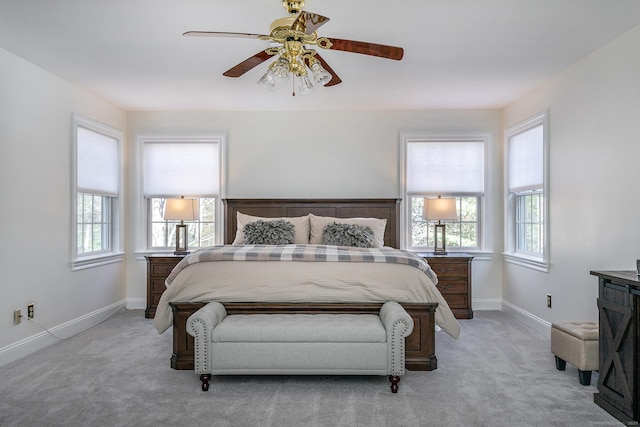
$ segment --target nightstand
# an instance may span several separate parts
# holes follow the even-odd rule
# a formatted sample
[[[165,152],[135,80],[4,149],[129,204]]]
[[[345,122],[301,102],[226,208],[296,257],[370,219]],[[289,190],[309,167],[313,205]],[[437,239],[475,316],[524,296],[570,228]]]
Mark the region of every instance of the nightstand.
[[[462,253],[450,253],[446,255],[436,255],[432,253],[419,253],[418,255],[422,257],[427,261],[438,277],[438,282],[437,287],[447,302],[456,318],[461,319],[473,319],[472,298],[471,268],[473,256]]]
[[[163,293],[166,288],[165,284],[165,280],[172,270],[184,256],[168,254],[156,254],[145,256],[147,263],[147,304],[145,314],[145,318],[154,318],[156,309],[159,301]]]

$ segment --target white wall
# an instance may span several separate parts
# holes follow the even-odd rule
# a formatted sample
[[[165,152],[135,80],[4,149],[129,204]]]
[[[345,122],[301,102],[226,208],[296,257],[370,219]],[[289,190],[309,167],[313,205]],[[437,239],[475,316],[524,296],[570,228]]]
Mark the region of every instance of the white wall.
[[[234,198],[363,198],[370,197],[391,198],[402,197],[399,188],[399,149],[400,133],[418,131],[437,133],[480,132],[494,135],[494,143],[500,143],[501,127],[501,113],[494,110],[478,111],[449,111],[267,112],[130,112],[128,116],[129,139],[134,142],[138,134],[191,134],[225,133],[227,137],[227,197]],[[473,297],[478,304],[497,303],[501,297],[501,258],[488,255],[474,263],[474,282]],[[501,190],[500,175],[493,174],[498,168],[500,151],[491,147],[490,169],[492,173],[487,190],[487,222],[493,232],[486,236],[487,249],[501,251],[502,239],[502,208],[498,194]],[[145,261],[138,253],[137,262],[131,262],[128,279],[128,296],[137,299],[145,298]],[[144,248],[144,233],[128,233],[129,245],[141,253]],[[137,230],[143,229],[140,213],[131,205],[128,218],[131,224],[141,223]],[[135,168],[134,147],[130,147],[130,169]],[[131,193],[138,195],[136,182],[131,180]]]
[[[13,310],[20,308],[25,315],[28,302],[35,304],[35,320],[49,328],[55,328],[96,312],[125,299],[124,262],[72,273],[70,268],[71,240],[70,222],[71,196],[70,176],[71,166],[71,115],[75,112],[123,130],[126,126],[126,115],[123,111],[3,50],[0,50],[0,170],[2,241],[0,247],[0,365],[21,354],[20,346],[33,349],[35,343],[29,342],[43,330],[34,323],[24,320],[18,325],[13,325]]]
[[[567,320],[597,320],[597,278],[589,274],[590,270],[635,270],[635,260],[640,258],[640,234],[638,217],[640,210],[640,132],[638,125],[640,114],[640,25],[584,59],[504,110],[504,120],[507,127],[545,109],[550,112],[550,187],[548,200],[550,209],[550,272],[542,273],[509,264],[504,265],[504,280],[503,297],[509,303],[548,322]],[[552,293],[553,308],[546,308],[546,293]]]

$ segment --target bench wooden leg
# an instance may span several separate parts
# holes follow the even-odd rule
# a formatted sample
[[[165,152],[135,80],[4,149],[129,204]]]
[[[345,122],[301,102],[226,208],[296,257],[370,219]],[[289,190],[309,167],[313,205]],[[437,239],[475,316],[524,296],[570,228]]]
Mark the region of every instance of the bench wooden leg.
[[[556,369],[562,371],[564,371],[566,367],[566,361],[562,359],[557,356],[555,356],[556,365]]]
[[[398,383],[400,382],[400,378],[399,376],[391,375],[389,376],[389,380],[391,383],[391,389],[392,393],[397,393],[399,388]]]
[[[202,381],[202,391],[208,391],[209,387],[209,381],[211,377],[211,375],[209,374],[201,374],[200,377],[201,383]]]

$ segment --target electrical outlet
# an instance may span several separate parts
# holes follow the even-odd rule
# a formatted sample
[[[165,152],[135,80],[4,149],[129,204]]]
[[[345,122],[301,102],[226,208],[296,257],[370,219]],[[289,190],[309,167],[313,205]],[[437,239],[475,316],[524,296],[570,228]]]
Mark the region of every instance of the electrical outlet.
[[[547,294],[547,306],[548,308],[552,308],[552,298],[551,294]]]
[[[29,319],[33,319],[34,317],[34,304],[32,303],[27,305],[27,318]]]
[[[14,312],[14,324],[16,325],[21,323],[22,314],[20,309],[16,309]]]

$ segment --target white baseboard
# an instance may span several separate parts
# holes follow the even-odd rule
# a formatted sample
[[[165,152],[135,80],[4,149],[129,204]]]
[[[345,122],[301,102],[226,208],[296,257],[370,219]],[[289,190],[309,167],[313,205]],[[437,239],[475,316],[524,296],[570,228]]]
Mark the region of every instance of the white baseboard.
[[[504,312],[519,320],[529,326],[540,332],[543,336],[550,339],[551,324],[543,319],[536,316],[506,301],[502,302]]]
[[[473,310],[484,311],[494,311],[492,310],[501,311],[502,309],[502,299],[473,299],[472,304]]]
[[[147,304],[146,298],[128,298],[126,301],[126,305],[127,309],[146,309],[146,302]]]
[[[107,319],[125,306],[125,301],[120,301],[57,326],[48,328],[51,333],[57,337],[64,339],[69,338]],[[4,347],[0,349],[0,367],[44,348],[59,341],[59,339],[55,338],[46,331],[42,331],[34,335]],[[31,320],[23,320],[23,322],[28,322]],[[42,326],[36,326],[40,329]]]

